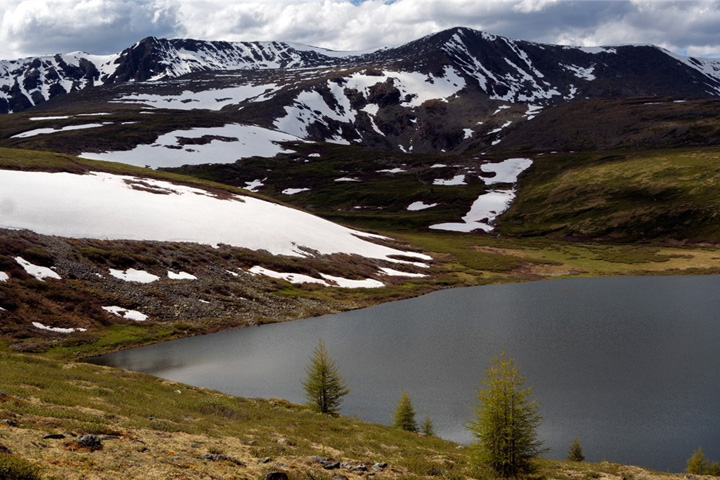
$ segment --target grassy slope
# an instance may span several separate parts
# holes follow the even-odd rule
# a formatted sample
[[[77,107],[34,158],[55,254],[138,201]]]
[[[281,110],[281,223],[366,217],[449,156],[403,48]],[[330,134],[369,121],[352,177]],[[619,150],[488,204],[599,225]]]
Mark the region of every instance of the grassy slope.
[[[520,183],[517,200],[503,218],[501,233],[512,235],[593,238],[632,242],[654,239],[668,239],[716,243],[720,238],[720,192],[717,172],[720,167],[720,148],[703,148],[637,152],[631,151],[550,155],[539,158],[527,180]]]

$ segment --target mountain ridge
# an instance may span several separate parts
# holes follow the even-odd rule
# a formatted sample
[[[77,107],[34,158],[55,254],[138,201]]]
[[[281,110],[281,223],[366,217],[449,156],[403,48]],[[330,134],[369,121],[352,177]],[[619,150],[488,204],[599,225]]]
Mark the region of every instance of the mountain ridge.
[[[683,57],[654,46],[576,47],[544,44],[508,38],[463,27],[456,27],[426,36],[397,47],[387,47],[367,52],[340,52],[288,42],[233,42],[147,37],[117,54],[98,56],[78,52],[0,62],[0,112],[9,113],[25,110],[57,96],[90,87],[109,83],[148,82],[181,77],[196,72],[250,70],[285,70],[326,67],[374,67],[439,75],[447,65],[455,68],[468,79],[474,79],[490,99],[527,103],[535,101],[548,104],[579,97],[646,95],[703,97],[720,95],[720,61]],[[613,81],[612,75],[623,77],[623,82]],[[653,83],[646,80],[651,77],[657,78]]]

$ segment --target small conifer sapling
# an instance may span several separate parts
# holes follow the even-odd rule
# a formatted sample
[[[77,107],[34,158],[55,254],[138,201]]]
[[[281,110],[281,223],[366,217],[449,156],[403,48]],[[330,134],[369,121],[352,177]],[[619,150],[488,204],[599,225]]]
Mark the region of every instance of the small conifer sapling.
[[[311,358],[311,362],[306,368],[306,378],[302,383],[305,390],[308,406],[315,411],[325,414],[337,415],[344,396],[348,394],[350,390],[341,376],[335,363],[328,355],[324,342],[320,340]]]

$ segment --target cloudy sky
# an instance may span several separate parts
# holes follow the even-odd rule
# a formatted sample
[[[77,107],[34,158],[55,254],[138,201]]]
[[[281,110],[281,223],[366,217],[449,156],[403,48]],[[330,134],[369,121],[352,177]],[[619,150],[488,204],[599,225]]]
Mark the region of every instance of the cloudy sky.
[[[105,54],[118,52],[147,36],[237,41],[272,40],[294,41],[339,50],[363,50],[400,44],[453,26],[465,26],[505,36],[540,42],[579,45],[656,44],[678,53],[695,56],[720,56],[720,0],[663,1],[659,0],[293,0],[254,1],[237,0],[0,0],[0,59],[6,59],[82,50],[93,54]]]

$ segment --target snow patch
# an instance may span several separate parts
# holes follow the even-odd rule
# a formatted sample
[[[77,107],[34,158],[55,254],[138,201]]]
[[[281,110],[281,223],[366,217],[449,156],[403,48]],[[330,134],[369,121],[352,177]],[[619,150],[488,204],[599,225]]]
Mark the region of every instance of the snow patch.
[[[37,322],[32,322],[32,325],[37,328],[43,330],[50,331],[58,333],[64,333],[69,334],[78,331],[83,332],[88,329],[82,328],[70,328],[52,327],[46,326],[41,323]]]
[[[88,129],[96,128],[112,124],[112,122],[104,122],[102,123],[97,123],[81,125],[76,125],[66,126],[58,129],[52,128],[45,128],[35,129],[17,134],[10,138],[27,138],[36,136],[41,135],[50,134],[68,131]]]
[[[416,278],[424,278],[428,276],[427,274],[412,273],[400,271],[384,267],[379,268],[385,275],[392,276],[400,276]]]
[[[121,280],[130,282],[145,283],[151,283],[159,280],[159,277],[148,272],[131,268],[125,271],[110,268],[110,275]]]
[[[267,180],[267,177],[263,179],[257,179],[250,182],[246,182],[246,184],[244,188],[252,192],[257,192],[259,188],[264,186],[264,181]]]
[[[465,178],[465,174],[455,175],[452,179],[436,179],[433,181],[433,185],[447,186],[466,185]]]
[[[583,79],[589,81],[595,80],[594,70],[595,66],[593,65],[589,67],[582,67],[574,65],[559,64],[564,68],[572,73],[578,78]]]
[[[53,270],[49,268],[32,264],[21,257],[17,256],[18,257],[14,257],[15,261],[20,265],[21,265],[26,272],[38,280],[42,281],[46,278],[61,279],[60,275]]]
[[[6,282],[8,279],[9,281],[9,276],[7,273],[0,271],[0,282]]]
[[[431,225],[431,229],[469,233],[475,230],[482,230],[486,232],[491,232],[494,228],[494,222],[497,216],[504,212],[510,205],[515,196],[514,190],[494,190],[479,196],[477,200],[472,205],[470,210],[462,219],[462,223],[446,223]]]
[[[196,276],[189,273],[188,272],[180,271],[176,273],[172,271],[168,271],[168,278],[174,280],[197,280]]]
[[[114,315],[130,320],[141,322],[147,320],[148,316],[138,311],[134,310],[127,309],[117,306],[103,306],[102,309]]]
[[[412,203],[407,207],[408,212],[409,211],[419,211],[427,209],[432,208],[438,205],[438,203],[427,204],[422,201],[417,201]]]
[[[275,271],[256,265],[249,269],[249,272],[256,275],[261,275],[277,279],[281,279],[294,284],[305,284],[303,283],[319,284],[325,286],[329,286],[325,280],[316,278],[308,275],[293,273],[284,273]]]
[[[32,121],[36,121],[55,120],[62,120],[72,118],[69,116],[41,116],[39,117],[30,117],[29,120]]]
[[[338,287],[345,288],[380,288],[386,286],[382,282],[373,279],[355,280],[338,277],[333,276],[325,274],[321,274],[322,277]]]
[[[360,182],[361,180],[356,178],[350,177],[341,177],[334,180],[336,182]]]
[[[532,160],[527,158],[510,158],[498,163],[484,164],[479,167],[483,172],[490,173],[495,173],[495,176],[490,178],[483,178],[486,185],[491,185],[501,183],[513,183],[517,182],[517,176],[532,165]]]
[[[293,195],[304,192],[311,190],[308,188],[285,188],[281,193],[285,195]]]
[[[296,284],[310,283],[329,287],[356,288],[377,288],[385,286],[382,282],[373,279],[353,280],[320,273],[322,280],[308,275],[293,273],[286,273],[278,272],[259,266],[254,266],[249,271],[254,274],[258,274],[287,281]]]
[[[400,173],[404,173],[408,170],[402,168],[396,167],[398,168],[377,170],[376,172],[379,173],[388,173],[393,174]]]

